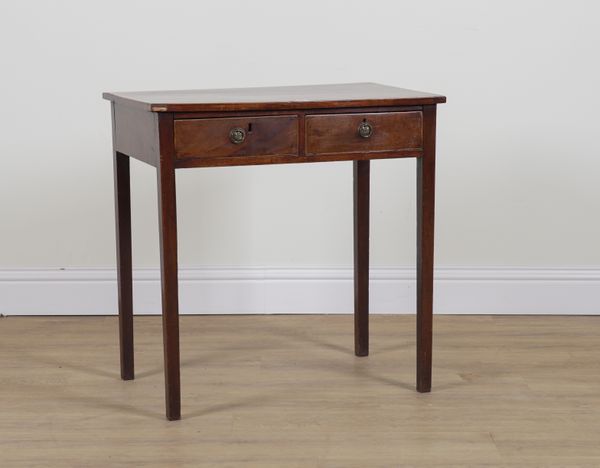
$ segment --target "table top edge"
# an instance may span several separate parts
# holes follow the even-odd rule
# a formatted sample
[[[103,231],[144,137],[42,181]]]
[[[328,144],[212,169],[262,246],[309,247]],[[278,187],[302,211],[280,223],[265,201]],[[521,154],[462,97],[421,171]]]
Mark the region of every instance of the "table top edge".
[[[112,102],[154,112],[184,112],[229,111],[286,110],[293,110],[356,107],[429,105],[446,103],[446,96],[371,83],[349,83],[351,84],[301,86],[261,88],[238,88],[205,90],[157,91],[118,92],[104,92],[101,97]],[[307,90],[307,95],[287,97],[285,92],[289,90],[292,95],[301,90]],[[345,93],[335,92],[345,86]],[[310,90],[316,90],[316,96],[311,95]],[[186,95],[191,96],[189,101],[185,100]],[[247,91],[250,96],[240,94]],[[332,90],[330,98],[328,91]],[[352,91],[348,97],[348,90]]]

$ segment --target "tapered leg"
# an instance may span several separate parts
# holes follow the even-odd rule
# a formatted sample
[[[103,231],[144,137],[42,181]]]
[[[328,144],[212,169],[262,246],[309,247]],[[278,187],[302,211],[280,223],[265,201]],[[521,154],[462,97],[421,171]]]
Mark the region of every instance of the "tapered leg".
[[[417,392],[429,392],[431,388],[432,344],[433,282],[434,238],[435,169],[435,141],[436,105],[424,106],[424,139],[423,156],[417,159]]]
[[[178,289],[177,243],[176,197],[174,160],[170,151],[165,151],[161,148],[161,155],[158,170],[158,196],[161,264],[162,305],[164,355],[165,375],[166,418],[170,420],[180,420],[180,367],[179,342]],[[172,133],[172,118],[160,116],[161,147],[163,141],[173,141],[163,134]]]
[[[122,380],[132,380],[134,376],[133,314],[132,293],[132,265],[130,183],[129,156],[114,151],[114,171],[117,257],[118,304],[119,316],[120,366]]]
[[[369,352],[369,211],[370,189],[370,160],[354,161],[353,173],[354,183],[354,275],[354,314],[355,336],[355,356],[367,356]]]

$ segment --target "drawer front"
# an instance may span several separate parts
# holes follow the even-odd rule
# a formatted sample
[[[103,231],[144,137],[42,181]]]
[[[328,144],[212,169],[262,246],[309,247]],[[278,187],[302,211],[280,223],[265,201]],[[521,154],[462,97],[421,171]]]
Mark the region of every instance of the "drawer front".
[[[298,155],[298,116],[265,116],[263,117],[249,117],[202,119],[176,120],[174,124],[174,138],[175,150],[177,158],[199,158],[276,155]]]
[[[418,111],[397,112],[307,115],[306,120],[306,154],[311,155],[341,153],[393,152],[399,150],[421,149],[423,138],[423,125],[422,112]]]

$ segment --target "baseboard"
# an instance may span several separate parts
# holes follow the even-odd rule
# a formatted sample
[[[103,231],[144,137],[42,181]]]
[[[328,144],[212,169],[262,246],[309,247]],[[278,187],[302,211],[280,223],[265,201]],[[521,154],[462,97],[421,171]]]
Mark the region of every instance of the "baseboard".
[[[180,270],[180,312],[186,314],[350,313],[353,307],[352,268],[194,268]],[[600,268],[442,268],[436,269],[434,309],[439,314],[542,314],[589,315],[600,314]],[[110,269],[31,269],[27,270],[0,270],[0,315],[111,315],[117,312],[116,273]],[[372,268],[370,278],[371,295],[370,307],[371,313],[415,313],[415,270],[410,268]],[[139,269],[134,272],[134,292],[135,312],[141,314],[160,314],[159,272],[155,269]]]

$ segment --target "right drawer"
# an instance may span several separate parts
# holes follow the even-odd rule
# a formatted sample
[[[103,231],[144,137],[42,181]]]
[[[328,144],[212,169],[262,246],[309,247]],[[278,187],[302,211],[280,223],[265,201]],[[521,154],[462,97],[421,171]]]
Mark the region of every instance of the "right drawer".
[[[401,150],[418,150],[422,148],[423,136],[423,124],[422,111],[407,111],[405,112],[357,113],[345,114],[318,114],[306,116],[306,154],[311,155],[341,153],[391,152]]]

